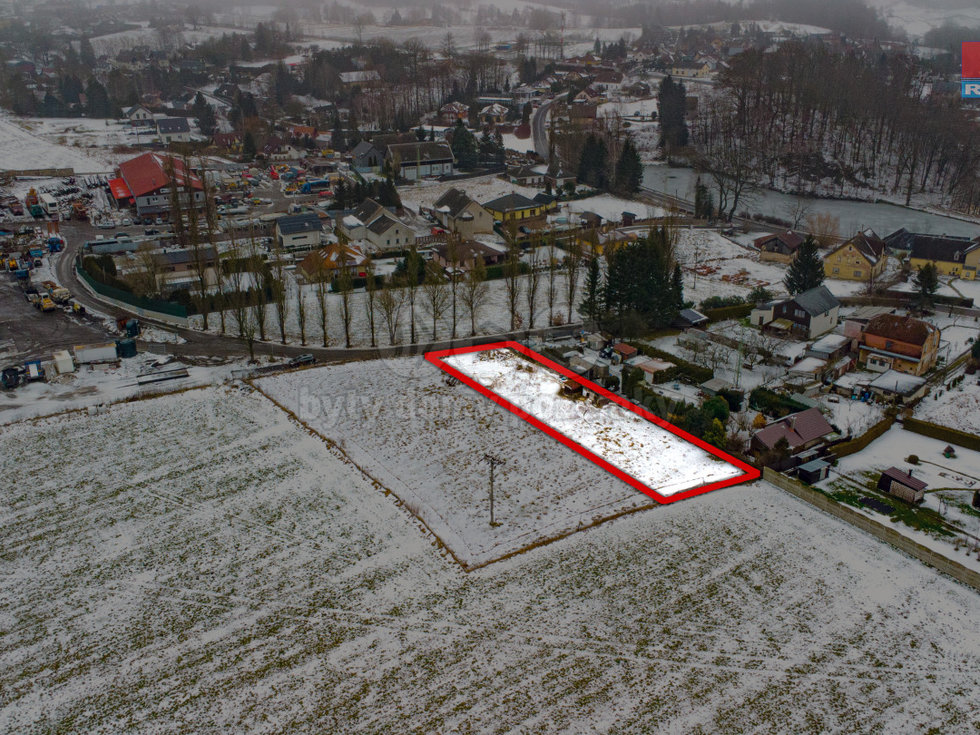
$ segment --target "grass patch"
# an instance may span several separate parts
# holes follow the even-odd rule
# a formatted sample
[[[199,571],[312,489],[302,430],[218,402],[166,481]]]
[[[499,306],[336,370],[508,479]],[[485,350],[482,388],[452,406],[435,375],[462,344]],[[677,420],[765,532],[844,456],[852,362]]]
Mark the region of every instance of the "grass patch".
[[[859,502],[863,497],[869,497],[880,501],[892,507],[893,511],[889,516],[890,520],[902,523],[909,527],[942,537],[952,537],[956,535],[946,527],[941,515],[931,508],[910,505],[897,497],[879,492],[876,487],[877,478],[871,479],[874,473],[864,472],[860,484],[856,478],[850,478],[846,481],[836,480],[830,484],[831,491],[813,488],[839,503],[852,506],[864,510],[868,509]]]

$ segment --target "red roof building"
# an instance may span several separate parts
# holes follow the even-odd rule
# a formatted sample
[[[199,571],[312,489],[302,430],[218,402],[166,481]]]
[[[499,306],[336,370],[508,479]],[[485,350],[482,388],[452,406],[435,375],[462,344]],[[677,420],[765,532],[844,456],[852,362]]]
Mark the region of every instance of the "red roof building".
[[[790,415],[770,424],[755,434],[752,440],[753,450],[758,451],[772,450],[781,439],[786,439],[790,451],[794,453],[814,446],[835,432],[833,428],[816,407]]]
[[[193,191],[194,204],[198,208],[203,205],[203,184],[200,178],[192,172],[185,169],[183,161],[174,157],[152,152],[148,152],[120,164],[119,169],[120,177],[133,198],[138,215],[159,214],[170,211],[171,171],[176,186],[181,190],[183,199],[187,199],[187,189]]]

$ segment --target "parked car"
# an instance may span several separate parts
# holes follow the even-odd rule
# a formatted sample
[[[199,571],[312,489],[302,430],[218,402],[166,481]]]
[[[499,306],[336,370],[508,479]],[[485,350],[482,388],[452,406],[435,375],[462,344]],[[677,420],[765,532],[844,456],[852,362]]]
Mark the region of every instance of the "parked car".
[[[147,235],[152,235],[159,234],[160,230],[156,228],[150,227],[144,229],[144,234]]]
[[[316,360],[315,356],[311,354],[304,354],[293,358],[288,363],[289,367],[299,367],[299,366],[315,364]]]

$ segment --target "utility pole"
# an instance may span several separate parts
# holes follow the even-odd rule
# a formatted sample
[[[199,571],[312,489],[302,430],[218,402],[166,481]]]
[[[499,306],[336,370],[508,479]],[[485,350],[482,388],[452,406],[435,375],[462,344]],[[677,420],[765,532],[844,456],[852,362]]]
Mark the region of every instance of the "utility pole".
[[[490,512],[490,525],[493,527],[497,525],[494,518],[494,471],[496,466],[505,464],[504,460],[486,452],[483,457],[483,461],[487,462],[490,466],[490,483],[489,490]]]

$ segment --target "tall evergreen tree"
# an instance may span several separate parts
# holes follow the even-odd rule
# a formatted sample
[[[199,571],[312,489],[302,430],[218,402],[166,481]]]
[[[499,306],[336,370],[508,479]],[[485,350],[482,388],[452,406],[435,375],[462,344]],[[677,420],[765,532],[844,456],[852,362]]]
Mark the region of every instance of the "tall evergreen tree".
[[[938,271],[935,265],[931,263],[927,263],[926,265],[918,268],[913,276],[913,284],[916,289],[916,299],[921,307],[931,304],[933,296],[939,287]]]
[[[453,129],[451,147],[458,166],[461,170],[470,170],[478,166],[479,154],[478,142],[472,132],[467,129],[460,119]]]
[[[598,258],[594,256],[590,259],[586,276],[585,291],[582,303],[579,307],[579,312],[588,319],[590,323],[597,323],[604,309],[603,298],[602,276]]]
[[[586,138],[580,157],[577,178],[578,182],[602,190],[606,189],[608,185],[607,168],[608,151],[604,140],[591,132]]]
[[[807,236],[803,243],[799,247],[796,258],[791,263],[784,281],[785,286],[791,295],[799,294],[821,285],[825,279],[823,263],[818,251],[816,242],[812,236]]]
[[[627,136],[622,148],[620,156],[615,168],[615,188],[619,193],[632,194],[638,192],[642,181],[643,169],[639,154],[631,136]]]
[[[669,74],[661,82],[658,93],[658,105],[661,133],[659,145],[667,151],[688,146],[688,131],[686,121],[686,91],[683,83],[675,82]]]

